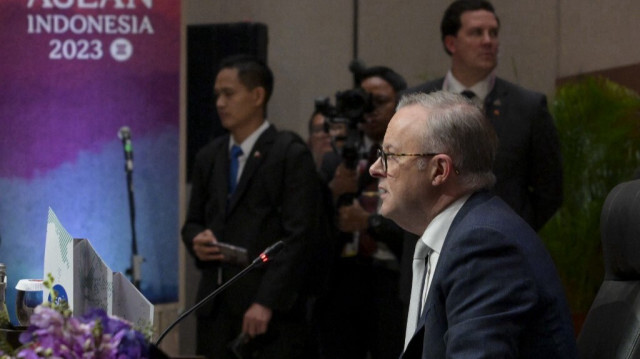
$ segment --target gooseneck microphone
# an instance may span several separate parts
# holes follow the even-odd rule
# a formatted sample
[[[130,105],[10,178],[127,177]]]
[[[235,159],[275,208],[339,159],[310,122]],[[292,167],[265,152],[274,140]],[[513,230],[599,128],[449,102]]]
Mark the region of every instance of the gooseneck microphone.
[[[284,246],[284,241],[278,241],[263,251],[259,256],[255,258],[249,267],[253,266],[261,262],[264,263],[268,262],[275,255],[280,251],[281,251]]]
[[[133,169],[133,154],[131,140],[131,132],[129,127],[124,126],[120,128],[118,134],[118,138],[122,141],[124,149],[125,161],[125,171],[130,173]]]
[[[247,266],[241,271],[193,306],[182,314],[166,329],[162,333],[156,341],[154,345],[158,346],[167,333],[186,317],[216,296],[237,280],[260,264],[269,262],[272,258],[275,255],[284,247],[285,243],[282,241],[278,241],[266,249]]]

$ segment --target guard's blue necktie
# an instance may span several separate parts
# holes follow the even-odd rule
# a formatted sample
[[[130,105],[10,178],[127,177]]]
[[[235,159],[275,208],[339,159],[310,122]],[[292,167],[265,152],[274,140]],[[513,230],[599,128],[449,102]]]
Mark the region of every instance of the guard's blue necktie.
[[[229,194],[231,194],[235,191],[237,183],[237,178],[239,166],[239,158],[243,153],[241,147],[237,145],[233,145],[231,148],[230,159],[229,183]]]

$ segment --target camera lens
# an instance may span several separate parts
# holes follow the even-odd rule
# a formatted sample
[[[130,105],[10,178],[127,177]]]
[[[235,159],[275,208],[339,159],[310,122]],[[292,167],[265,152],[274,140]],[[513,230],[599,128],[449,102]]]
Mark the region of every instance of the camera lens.
[[[362,117],[364,113],[370,111],[371,105],[370,96],[363,89],[355,89],[336,93],[336,106],[339,113],[348,118],[353,119],[358,119]]]

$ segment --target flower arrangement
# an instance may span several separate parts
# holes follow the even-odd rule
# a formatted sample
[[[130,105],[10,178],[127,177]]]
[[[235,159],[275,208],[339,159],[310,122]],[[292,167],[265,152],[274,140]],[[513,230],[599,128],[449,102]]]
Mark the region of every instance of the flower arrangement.
[[[91,358],[100,359],[153,358],[158,351],[149,344],[150,335],[146,337],[125,320],[107,315],[105,311],[101,309],[94,310],[82,316],[74,317],[68,307],[66,301],[56,300],[56,295],[52,288],[53,278],[49,275],[44,284],[50,292],[52,301],[44,303],[36,307],[30,319],[30,326],[21,334],[19,339],[22,346],[12,351],[7,351],[7,344],[0,345],[0,359],[23,358],[27,359],[46,358]]]

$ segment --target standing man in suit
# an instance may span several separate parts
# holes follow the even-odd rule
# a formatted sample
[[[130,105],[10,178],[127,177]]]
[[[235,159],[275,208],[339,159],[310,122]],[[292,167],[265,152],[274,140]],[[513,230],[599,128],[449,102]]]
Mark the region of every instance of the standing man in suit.
[[[197,353],[213,358],[235,358],[228,346],[237,337],[251,349],[251,358],[303,358],[307,332],[305,291],[303,285],[305,278],[305,265],[309,260],[321,212],[321,188],[312,157],[304,141],[291,132],[279,132],[265,119],[267,102],[272,92],[273,77],[269,67],[254,59],[241,56],[229,58],[222,62],[215,83],[216,106],[222,125],[230,133],[216,139],[200,151],[195,161],[191,197],[182,234],[186,247],[193,256],[202,274],[197,296],[200,300],[241,271],[247,263],[235,262],[223,255],[215,243],[224,242],[247,249],[249,261],[267,247],[282,239],[286,247],[268,264],[249,273],[197,312]]]
[[[577,358],[576,346],[568,307],[561,284],[550,256],[532,228],[498,197],[487,191],[496,181],[492,169],[497,146],[497,137],[492,127],[478,108],[469,100],[458,94],[441,91],[430,94],[419,93],[403,97],[389,125],[377,160],[370,168],[371,175],[378,178],[382,202],[380,213],[393,220],[403,229],[420,236],[414,253],[413,282],[403,358]]]
[[[494,168],[497,179],[494,191],[538,232],[562,204],[562,164],[557,132],[547,108],[546,97],[542,94],[525,89],[495,76],[494,71],[497,65],[500,23],[490,2],[483,0],[456,0],[448,7],[444,14],[441,25],[441,36],[444,48],[451,58],[451,68],[445,77],[429,82],[408,90],[407,93],[443,90],[464,94],[481,106],[494,127],[500,142]]]

